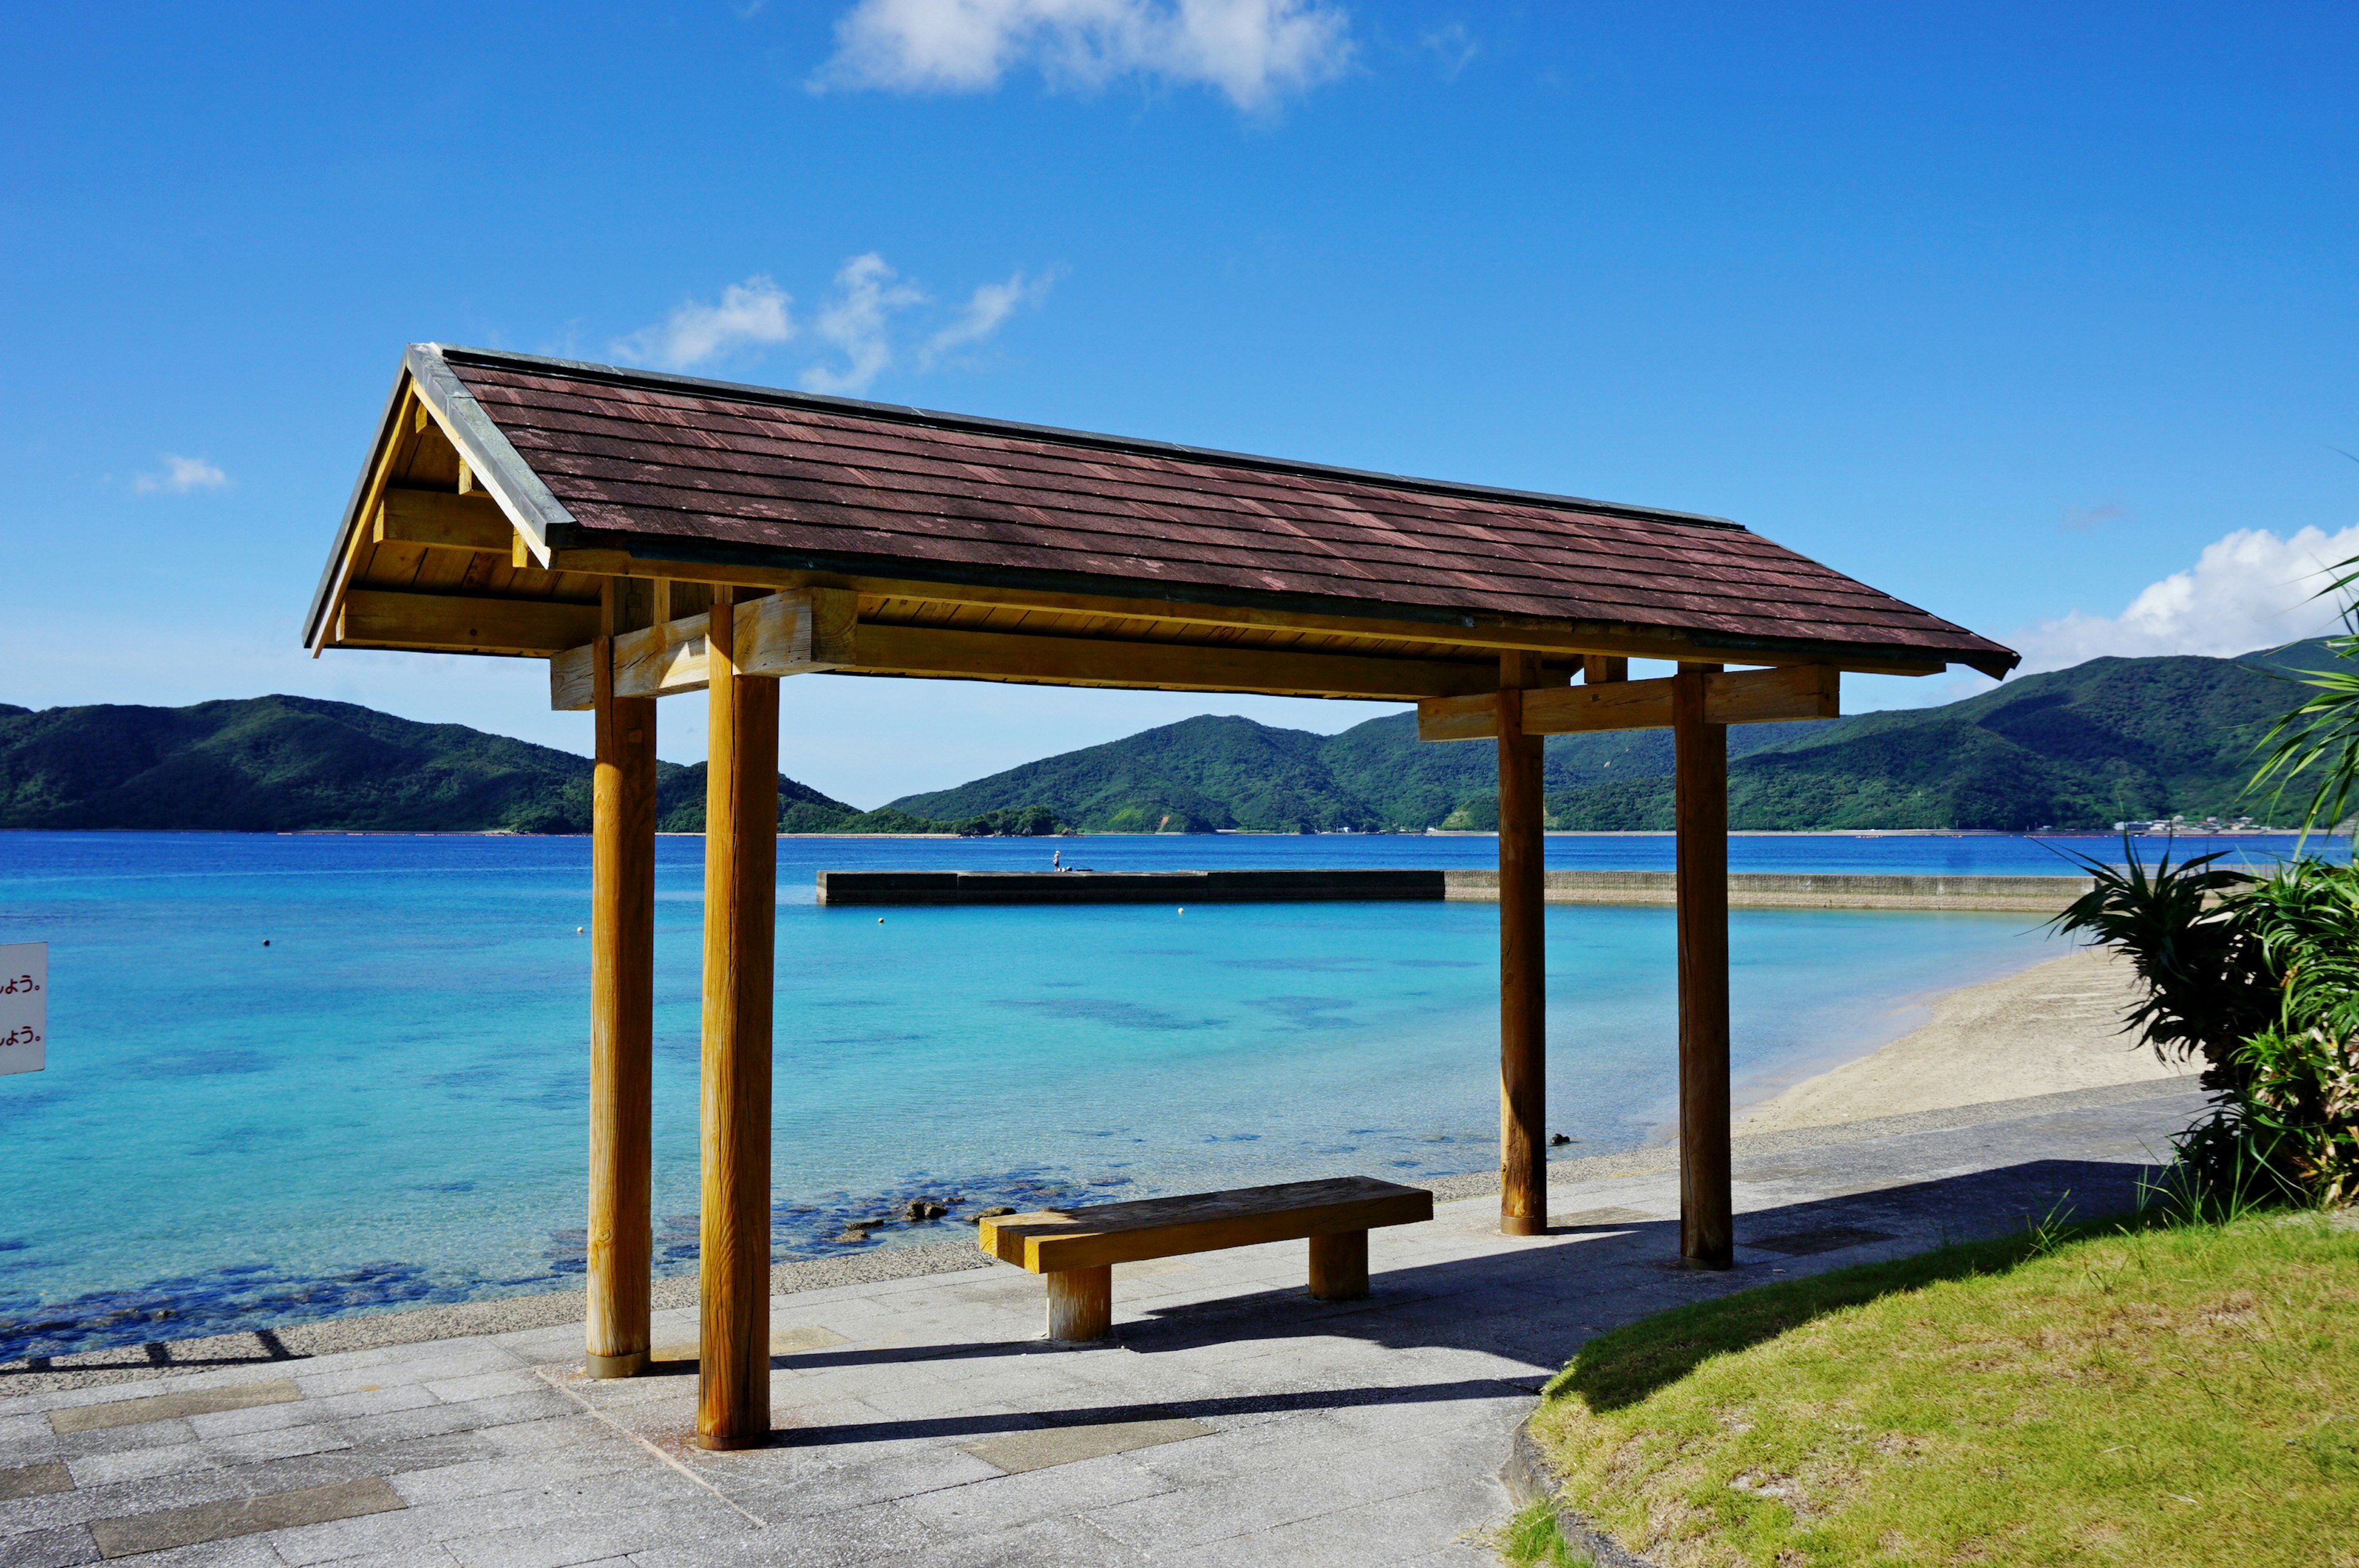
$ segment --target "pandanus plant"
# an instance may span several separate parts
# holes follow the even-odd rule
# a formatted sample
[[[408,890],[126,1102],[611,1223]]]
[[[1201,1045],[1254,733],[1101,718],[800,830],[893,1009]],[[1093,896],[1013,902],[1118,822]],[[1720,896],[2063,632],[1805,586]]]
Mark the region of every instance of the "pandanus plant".
[[[2144,995],[2125,1023],[2167,1060],[2201,1055],[2215,1110],[2178,1140],[2174,1173],[2182,1194],[2206,1207],[2283,1198],[2337,1205],[2359,1199],[2359,871],[2300,857],[2262,879],[2217,866],[2218,854],[2145,866],[2126,835],[2122,866],[2073,856],[2093,876],[2093,888],[2057,918],[2058,928],[2116,948],[2131,961]],[[2258,744],[2263,755],[2246,792],[2267,795],[2272,816],[2303,790],[2302,837],[2343,821],[2359,792],[2359,567],[2356,557],[2337,565],[2324,593],[2344,599],[2344,633],[2326,640],[2333,665],[2290,676],[2312,693],[2278,719]]]
[[[2359,871],[2313,860],[2299,860],[2260,880],[2216,867],[2217,854],[2145,864],[2126,836],[2121,866],[2074,856],[2093,877],[2093,888],[2056,918],[2057,928],[2115,948],[2132,963],[2143,994],[2125,1023],[2166,1061],[2201,1056],[2215,1109],[2177,1140],[2173,1180],[2181,1195],[2207,1212],[2266,1200],[2344,1204],[2359,1196]]]

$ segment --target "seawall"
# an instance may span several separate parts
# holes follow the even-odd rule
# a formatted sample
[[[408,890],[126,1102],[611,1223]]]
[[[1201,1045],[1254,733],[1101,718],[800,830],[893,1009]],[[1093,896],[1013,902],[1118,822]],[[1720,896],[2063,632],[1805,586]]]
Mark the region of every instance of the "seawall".
[[[817,895],[819,903],[853,905],[1169,903],[1402,901],[1491,901],[1498,898],[1498,874],[1485,870],[1240,870],[1136,872],[819,871]],[[2092,886],[2087,877],[1756,873],[1732,873],[1728,880],[1731,906],[1992,911],[2052,915]],[[1672,904],[1676,895],[1672,872],[1553,870],[1545,875],[1545,898],[1552,903]]]

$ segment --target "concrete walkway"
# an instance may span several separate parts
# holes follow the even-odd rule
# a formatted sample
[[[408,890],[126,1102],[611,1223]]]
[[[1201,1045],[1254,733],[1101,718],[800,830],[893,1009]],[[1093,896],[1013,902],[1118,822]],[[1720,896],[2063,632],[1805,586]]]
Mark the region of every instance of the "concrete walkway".
[[[2146,1164],[2201,1107],[2185,1084],[2137,1085],[1744,1141],[1737,1159],[1738,1269],[1718,1276],[1676,1269],[1676,1173],[1663,1150],[1570,1162],[1552,1171],[1550,1235],[1519,1241],[1496,1235],[1495,1198],[1444,1202],[1430,1224],[1375,1233],[1373,1299],[1330,1305],[1305,1297],[1301,1242],[1117,1268],[1115,1345],[1067,1350],[1041,1343],[1042,1283],[979,1257],[954,1271],[799,1292],[773,1300],[775,1445],[728,1456],[693,1450],[693,1310],[658,1314],[658,1375],[625,1382],[583,1381],[578,1324],[302,1357],[259,1337],[236,1363],[68,1388],[56,1374],[0,1375],[0,1568],[44,1568],[134,1555],[143,1563],[555,1565],[624,1561],[651,1568],[716,1564],[1480,1564],[1495,1561],[1481,1540],[1509,1510],[1495,1475],[1537,1389],[1593,1333],[1685,1301],[2022,1225],[2065,1205],[2086,1216],[2128,1206]]]

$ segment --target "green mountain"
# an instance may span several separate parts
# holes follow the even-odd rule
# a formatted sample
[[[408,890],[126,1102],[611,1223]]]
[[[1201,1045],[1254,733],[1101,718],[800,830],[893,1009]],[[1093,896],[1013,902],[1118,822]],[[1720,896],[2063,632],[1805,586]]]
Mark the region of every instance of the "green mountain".
[[[283,695],[169,708],[108,705],[37,710],[0,706],[0,828],[63,828],[587,832],[589,824],[591,762],[581,756],[455,725],[418,723],[353,705]],[[658,763],[658,816],[670,831],[701,830],[704,768]],[[862,813],[781,776],[780,810],[852,821]]]
[[[2280,675],[2325,657],[2317,643],[2247,658],[2106,658],[2022,679],[1956,704],[1806,722],[1731,729],[1731,825],[1755,828],[2029,828],[2104,827],[2122,819],[2231,813],[2251,766],[2254,741],[2299,694]],[[1038,805],[1087,831],[1323,830],[1495,827],[1495,764],[1488,742],[1419,743],[1412,714],[1372,720],[1333,736],[1270,728],[1242,718],[1201,717],[892,804],[901,811],[950,817]],[[1551,826],[1598,830],[1670,827],[1672,742],[1667,730],[1551,737],[1545,749],[1544,788]]]
[[[2301,694],[2281,676],[2328,657],[2313,643],[2246,659],[2107,658],[2015,681],[1962,703],[1813,722],[1736,727],[1730,731],[1732,826],[1756,828],[2024,828],[2104,827],[2118,819],[2233,812],[2260,731]],[[569,753],[454,725],[424,725],[349,704],[276,696],[167,708],[112,705],[41,710],[0,704],[0,828],[83,828],[585,832],[590,823],[590,762]],[[863,812],[780,776],[779,827],[788,832],[1054,833],[1068,822],[1088,831],[1372,830],[1495,827],[1495,750],[1486,742],[1421,744],[1406,712],[1327,736],[1207,715]],[[1545,750],[1544,794],[1551,826],[1589,829],[1667,829],[1671,823],[1671,738],[1661,730],[1551,737]],[[704,767],[658,764],[658,825],[678,833],[702,829]]]

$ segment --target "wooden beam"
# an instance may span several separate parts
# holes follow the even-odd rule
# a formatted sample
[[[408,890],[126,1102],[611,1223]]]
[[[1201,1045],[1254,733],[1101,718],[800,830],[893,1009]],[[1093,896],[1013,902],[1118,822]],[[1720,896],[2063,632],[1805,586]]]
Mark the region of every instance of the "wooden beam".
[[[1832,665],[1820,665],[1722,673],[1716,666],[1703,676],[1703,722],[1718,726],[1840,717],[1840,672]]]
[[[1542,771],[1542,741],[1521,724],[1523,708],[1541,696],[1538,655],[1508,653],[1500,658],[1495,702],[1499,780],[1498,825],[1501,1044],[1501,1232],[1513,1236],[1541,1236],[1547,1229],[1545,1094],[1546,1036]]]
[[[585,1371],[593,1378],[637,1376],[647,1370],[651,1346],[651,1087],[657,703],[647,699],[616,699],[608,658],[597,658],[593,788],[588,1239]],[[603,616],[610,632],[625,610],[622,579],[607,586]],[[601,655],[612,650],[610,635],[592,644]]]
[[[1678,946],[1680,1220],[1680,1255],[1700,1268],[1724,1269],[1733,1266],[1733,1196],[1731,1178],[1729,968],[1727,917],[1727,802],[1725,728],[1709,718],[1709,670],[1690,670],[1671,678],[1674,689],[1676,879]]]
[[[1537,735],[1670,727],[1673,721],[1673,677],[1638,681],[1616,681],[1535,690],[1523,698],[1522,722],[1524,733]],[[1707,722],[1720,725],[1830,718],[1839,716],[1839,672],[1832,665],[1799,665],[1711,674],[1702,677]],[[1421,701],[1419,708],[1419,740],[1436,741],[1488,739],[1499,734],[1496,693]]]
[[[1628,657],[1599,655],[1586,655],[1583,660],[1583,677],[1585,684],[1593,685],[1628,681]]]
[[[769,1433],[769,1261],[772,1011],[777,848],[777,681],[745,674],[733,658],[734,622],[727,593],[711,611],[701,1053],[701,1339],[697,1444],[707,1449],[743,1449],[766,1444]]]
[[[429,548],[486,552],[507,552],[516,535],[514,527],[495,501],[484,493],[459,494],[420,490],[388,489],[378,509],[372,532],[375,544],[408,544]]]
[[[600,608],[592,604],[353,589],[346,591],[332,630],[332,641],[344,645],[544,656],[585,645],[599,633]]]
[[[836,668],[846,654],[854,606],[853,596],[838,590],[811,589],[762,596],[733,607],[739,669],[744,673],[771,678]],[[618,697],[656,697],[705,689],[708,683],[707,612],[664,622],[614,639],[614,677]],[[594,654],[586,646],[564,651],[550,659],[551,707],[559,711],[589,708],[594,697]]]
[[[360,507],[351,515],[348,532],[341,538],[334,576],[316,626],[312,630],[311,655],[315,658],[332,642],[364,547],[372,539],[374,517],[402,454],[410,450],[425,427],[425,412],[407,371],[398,380],[394,412],[371,464],[367,490]],[[404,427],[412,424],[409,413],[415,413],[415,430],[405,436]]]
[[[822,671],[1186,690],[1236,691],[1405,701],[1495,681],[1488,665],[1293,652],[1225,644],[1159,643],[861,623],[853,619],[857,597],[844,590],[820,589],[770,594],[736,607],[745,672],[771,677]],[[616,639],[615,685],[619,696],[659,696],[699,689],[704,683],[701,617],[690,617]],[[551,667],[551,705],[560,709],[586,708],[591,701],[590,655],[586,646],[555,656]]]
[[[1490,686],[1495,679],[1490,665],[1288,651],[1240,645],[1133,642],[861,623],[853,631],[852,656],[833,666],[840,672],[954,677],[1153,689],[1240,692],[1406,701]]]
[[[1677,661],[1704,657],[1766,665],[1830,664],[1842,670],[1914,676],[1941,673],[1951,662],[1936,655],[1820,645],[1739,650],[1701,645],[1683,633],[1625,624],[1495,618],[1454,613],[1443,620],[1400,619],[1379,612],[1365,616],[1008,587],[984,583],[949,583],[805,569],[665,559],[613,547],[591,546],[553,551],[549,569],[601,575],[649,575],[777,589],[821,586],[843,588],[868,599],[904,599],[923,603],[1058,611],[1212,627],[1323,632],[1463,646],[1471,652],[1535,651],[1552,660],[1594,654]]]

